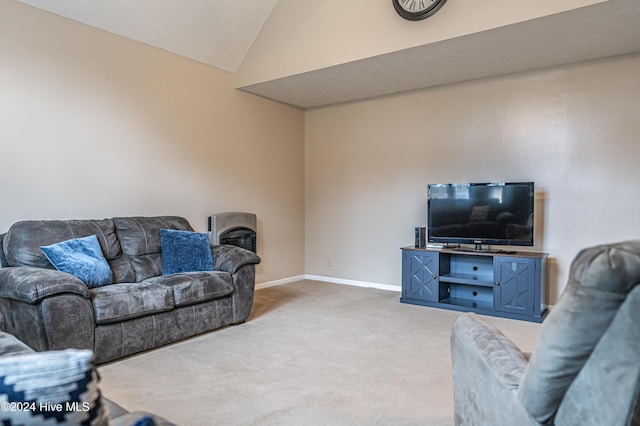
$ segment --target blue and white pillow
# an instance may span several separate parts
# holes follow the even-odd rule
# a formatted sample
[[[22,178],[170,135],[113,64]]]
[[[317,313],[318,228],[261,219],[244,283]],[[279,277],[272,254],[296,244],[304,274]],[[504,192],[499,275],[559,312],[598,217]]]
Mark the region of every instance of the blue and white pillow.
[[[42,352],[0,357],[0,423],[4,426],[43,425],[60,424],[109,425],[108,411],[102,400],[98,386],[99,382],[98,374],[94,367],[93,353],[89,350],[66,349],[68,350]]]
[[[90,288],[98,287],[112,283],[112,275],[110,267],[103,254],[96,235],[92,235],[86,237],[67,240],[59,243],[40,247],[43,252],[52,265],[58,270],[69,273],[77,277],[81,280]]]

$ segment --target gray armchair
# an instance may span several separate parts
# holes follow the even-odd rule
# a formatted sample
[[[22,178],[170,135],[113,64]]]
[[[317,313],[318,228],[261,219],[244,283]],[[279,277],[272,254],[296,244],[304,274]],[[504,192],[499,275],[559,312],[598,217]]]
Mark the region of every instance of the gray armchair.
[[[473,314],[461,314],[454,322],[451,338],[453,370],[455,425],[564,425],[589,426],[640,425],[640,284],[640,240],[594,247],[581,251],[573,261],[566,289],[543,323],[535,349],[530,359],[499,331]]]

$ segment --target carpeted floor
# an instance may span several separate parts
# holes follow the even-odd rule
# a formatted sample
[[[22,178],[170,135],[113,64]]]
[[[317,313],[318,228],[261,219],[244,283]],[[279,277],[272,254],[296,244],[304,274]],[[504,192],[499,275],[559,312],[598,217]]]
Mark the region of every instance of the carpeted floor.
[[[252,315],[247,323],[209,333],[100,367],[103,394],[128,409],[151,411],[183,425],[452,425],[452,387],[449,342],[450,329],[457,312],[400,304],[398,292],[307,281],[260,289],[256,293]],[[540,324],[485,316],[525,351],[533,350]]]

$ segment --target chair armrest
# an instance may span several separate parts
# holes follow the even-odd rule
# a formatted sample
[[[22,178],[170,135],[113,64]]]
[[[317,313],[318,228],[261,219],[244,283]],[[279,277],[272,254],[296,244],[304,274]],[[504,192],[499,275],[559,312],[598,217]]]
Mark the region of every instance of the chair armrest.
[[[518,400],[517,391],[528,363],[523,353],[502,333],[490,325],[484,323],[474,314],[464,314],[457,317],[452,328],[451,341],[451,351],[453,367],[453,387],[455,423],[459,425],[468,424],[500,426],[525,425],[539,425],[530,416]]]
[[[8,333],[4,332],[0,332],[0,356],[29,353],[34,352],[31,348],[14,336]]]
[[[0,297],[11,299],[31,304],[35,304],[45,298],[56,294],[67,293],[71,293],[76,294],[88,299],[89,295],[88,287],[78,278],[70,274],[56,270],[33,267],[4,267],[0,269]]]
[[[240,247],[229,245],[212,245],[212,253],[214,270],[217,270],[227,272],[233,275],[243,266],[253,264],[253,265],[261,263],[261,258],[251,251]]]
[[[518,389],[528,363],[527,357],[515,344],[494,327],[479,320],[475,314],[466,314],[457,317],[453,326],[451,340],[452,351],[461,349],[457,342],[463,341],[467,347],[466,350],[474,351],[474,356],[479,357],[493,373],[501,384],[508,389]]]

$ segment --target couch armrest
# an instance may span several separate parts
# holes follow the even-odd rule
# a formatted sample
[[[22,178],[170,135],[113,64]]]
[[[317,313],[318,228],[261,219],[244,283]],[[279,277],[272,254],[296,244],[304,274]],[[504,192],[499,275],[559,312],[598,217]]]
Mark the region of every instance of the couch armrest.
[[[480,357],[502,385],[508,389],[518,389],[528,363],[526,356],[519,348],[498,330],[490,325],[481,321],[473,314],[466,314],[456,318],[452,331],[452,352],[454,348],[454,341],[464,340],[476,357]]]
[[[78,278],[70,274],[56,270],[47,269],[35,267],[4,267],[0,269],[0,297],[11,299],[31,304],[34,304],[49,296],[57,294],[68,293],[76,294],[85,298],[89,299],[89,291],[87,286]]]
[[[518,400],[517,391],[528,363],[527,359],[520,349],[498,330],[482,321],[474,314],[464,314],[457,317],[453,325],[451,336],[451,347],[453,370],[454,415],[456,424],[484,424],[496,426],[505,425],[527,425],[538,424],[529,415]]]
[[[226,272],[232,275],[235,290],[232,296],[232,303],[233,319],[232,324],[239,324],[245,322],[248,318],[250,314],[253,301],[255,286],[255,265],[260,263],[261,258],[251,251],[240,247],[229,245],[212,245],[212,253],[214,266],[214,270]]]
[[[212,245],[212,253],[214,270],[217,270],[227,272],[234,275],[242,266],[259,264],[261,261],[260,257],[251,251],[240,247],[229,245]]]
[[[34,351],[31,348],[11,334],[4,332],[0,332],[0,356],[18,354],[31,353]]]

